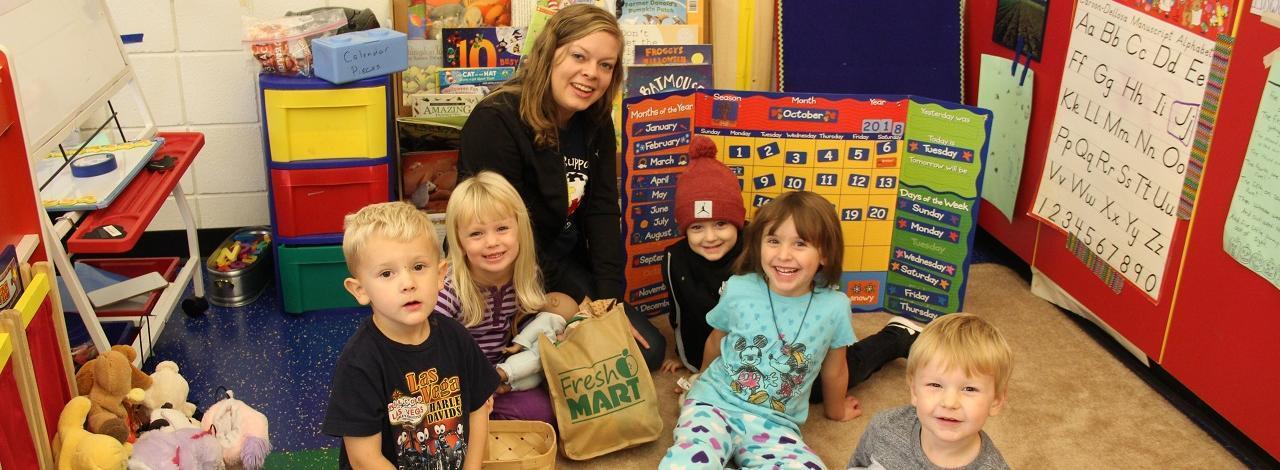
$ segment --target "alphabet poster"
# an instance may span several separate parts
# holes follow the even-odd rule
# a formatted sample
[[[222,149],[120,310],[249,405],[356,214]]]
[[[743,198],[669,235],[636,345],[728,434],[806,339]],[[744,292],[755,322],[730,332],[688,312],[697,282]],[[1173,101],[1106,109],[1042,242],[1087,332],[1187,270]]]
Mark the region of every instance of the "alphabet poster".
[[[670,305],[662,280],[663,252],[668,245],[683,238],[674,221],[674,186],[688,162],[688,146],[692,132],[709,137],[717,146],[718,156],[737,176],[749,222],[762,206],[786,191],[809,190],[827,198],[836,208],[844,244],[843,272],[838,286],[849,296],[854,311],[886,310],[924,321],[961,310],[992,116],[985,110],[916,97],[890,96],[763,93],[716,90],[691,90],[628,98],[623,114],[623,223],[627,261],[628,301],[650,316],[668,312]]]
[[[1046,163],[1032,211],[1034,216],[1085,243],[1098,257],[1154,301],[1160,298],[1181,193],[1207,83],[1215,45],[1199,22],[1185,26],[1172,7],[1186,2],[1163,1],[1139,11],[1132,1],[1080,0],[1076,7]],[[1181,13],[1192,13],[1188,4]]]

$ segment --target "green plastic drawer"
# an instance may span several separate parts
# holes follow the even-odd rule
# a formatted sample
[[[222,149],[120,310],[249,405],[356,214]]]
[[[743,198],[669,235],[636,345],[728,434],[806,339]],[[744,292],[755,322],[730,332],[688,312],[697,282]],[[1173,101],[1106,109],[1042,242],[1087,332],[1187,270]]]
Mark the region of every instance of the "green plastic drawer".
[[[340,245],[298,246],[282,246],[278,248],[277,259],[284,310],[289,313],[299,313],[316,310],[359,306],[343,286],[343,280],[349,276]]]

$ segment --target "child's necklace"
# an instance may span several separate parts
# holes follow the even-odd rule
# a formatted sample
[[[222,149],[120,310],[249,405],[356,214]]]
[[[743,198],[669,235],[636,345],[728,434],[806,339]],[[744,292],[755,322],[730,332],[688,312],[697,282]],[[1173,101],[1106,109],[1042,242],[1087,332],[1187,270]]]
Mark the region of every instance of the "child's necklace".
[[[773,321],[778,332],[778,338],[786,345],[786,338],[782,331],[777,319],[776,312],[772,298],[772,289],[766,287]],[[813,288],[811,286],[809,299],[800,323],[797,328],[794,339],[798,340],[798,336],[802,329],[813,300],[814,294]]]

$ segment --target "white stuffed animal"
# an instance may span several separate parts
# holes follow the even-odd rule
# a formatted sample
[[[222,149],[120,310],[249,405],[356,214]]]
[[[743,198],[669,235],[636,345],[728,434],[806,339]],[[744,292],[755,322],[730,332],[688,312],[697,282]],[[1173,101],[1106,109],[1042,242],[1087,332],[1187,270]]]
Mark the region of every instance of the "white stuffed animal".
[[[234,398],[233,392],[228,390],[224,398],[213,405],[203,414],[202,428],[214,434],[223,450],[223,460],[227,468],[251,470],[260,470],[271,450],[269,438],[268,418],[242,401]]]
[[[195,404],[187,402],[189,391],[188,381],[179,374],[178,365],[172,361],[163,361],[156,366],[156,370],[151,376],[153,383],[146,391],[143,403],[148,410],[159,410],[167,403],[188,417],[193,417],[196,410]]]

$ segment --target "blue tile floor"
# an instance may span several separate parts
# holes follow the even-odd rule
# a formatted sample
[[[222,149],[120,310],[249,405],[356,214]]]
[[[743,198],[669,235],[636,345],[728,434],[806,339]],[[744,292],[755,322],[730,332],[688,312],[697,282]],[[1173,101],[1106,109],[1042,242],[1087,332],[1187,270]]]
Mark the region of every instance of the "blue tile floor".
[[[190,386],[189,399],[203,410],[220,398],[221,388],[232,389],[237,397],[268,416],[273,450],[284,452],[337,446],[338,439],[320,434],[320,426],[328,400],[330,377],[337,358],[346,340],[369,313],[367,308],[328,310],[297,315],[284,313],[279,295],[273,284],[252,304],[238,308],[211,307],[203,317],[189,317],[179,308],[172,314],[143,369],[151,373],[157,363],[164,360],[175,360]]]

